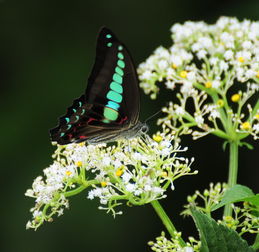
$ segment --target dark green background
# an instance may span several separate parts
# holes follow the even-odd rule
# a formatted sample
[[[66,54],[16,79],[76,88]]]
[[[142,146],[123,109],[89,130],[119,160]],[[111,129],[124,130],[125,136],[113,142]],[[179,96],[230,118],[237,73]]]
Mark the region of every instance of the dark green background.
[[[101,211],[97,210],[97,202],[87,200],[85,191],[70,200],[71,207],[62,217],[56,218],[52,224],[45,224],[37,232],[25,230],[25,224],[31,217],[29,209],[34,204],[32,199],[25,198],[24,193],[30,187],[34,178],[42,173],[42,169],[51,163],[51,154],[54,149],[50,144],[48,129],[56,125],[58,116],[64,113],[67,106],[71,104],[72,100],[81,95],[85,88],[87,77],[91,69],[95,55],[95,46],[96,36],[100,26],[106,25],[112,29],[131,51],[137,65],[146,59],[158,45],[170,46],[170,30],[172,24],[189,20],[203,20],[212,24],[222,15],[235,16],[255,20],[259,20],[259,0],[233,1],[209,1],[176,0],[158,1],[110,1],[106,0],[86,1],[58,1],[36,0],[10,1],[0,0],[0,89],[1,121],[0,126],[1,152],[1,235],[0,250],[5,252],[64,251],[95,251],[100,252],[115,251],[147,251],[146,242],[157,236],[164,228],[150,206],[123,208],[124,215],[115,219]],[[222,142],[214,137],[208,137],[194,142],[190,138],[184,139],[183,144],[190,147],[187,156],[196,158],[193,168],[201,170],[199,175],[180,179],[176,183],[176,189],[163,203],[179,230],[183,230],[186,236],[195,234],[191,218],[184,219],[178,216],[187,195],[193,193],[195,189],[204,189],[212,181],[226,181],[227,154],[222,151]],[[258,175],[255,170],[258,166],[258,147],[252,152],[243,148],[240,157],[240,173],[239,182],[248,185],[255,191],[259,192]],[[164,89],[158,101],[151,101],[142,94],[141,120],[143,120],[159,109],[172,94]],[[149,125],[155,125],[154,121]]]

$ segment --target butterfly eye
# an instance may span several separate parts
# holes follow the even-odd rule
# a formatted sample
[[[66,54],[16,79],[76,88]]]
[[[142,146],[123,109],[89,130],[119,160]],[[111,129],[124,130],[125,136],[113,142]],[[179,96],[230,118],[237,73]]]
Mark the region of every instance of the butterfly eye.
[[[141,128],[141,133],[147,133],[149,129],[150,128],[146,125],[143,125]]]

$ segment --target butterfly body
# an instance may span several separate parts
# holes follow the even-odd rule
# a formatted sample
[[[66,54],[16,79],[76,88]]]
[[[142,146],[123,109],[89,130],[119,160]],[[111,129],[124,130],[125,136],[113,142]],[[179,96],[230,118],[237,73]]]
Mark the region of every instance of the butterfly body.
[[[138,80],[135,68],[129,52],[126,48],[108,28],[102,28],[97,39],[96,56],[95,63],[89,78],[87,87],[84,95],[79,98],[74,100],[72,106],[67,109],[67,113],[59,119],[59,125],[55,128],[50,130],[51,139],[59,144],[78,143],[84,141],[90,144],[94,144],[113,141],[119,138],[129,138],[147,131],[147,124],[139,122],[139,114],[140,104]]]

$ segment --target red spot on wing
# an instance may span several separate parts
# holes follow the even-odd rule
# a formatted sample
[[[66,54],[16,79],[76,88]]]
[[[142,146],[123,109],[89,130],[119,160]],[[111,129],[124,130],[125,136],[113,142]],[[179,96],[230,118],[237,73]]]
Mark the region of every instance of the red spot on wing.
[[[121,124],[128,119],[126,115],[125,117],[120,120],[119,124]]]
[[[83,139],[87,137],[88,136],[79,136],[80,139]]]
[[[97,120],[93,118],[89,118],[87,122],[88,123],[90,123],[92,121]]]

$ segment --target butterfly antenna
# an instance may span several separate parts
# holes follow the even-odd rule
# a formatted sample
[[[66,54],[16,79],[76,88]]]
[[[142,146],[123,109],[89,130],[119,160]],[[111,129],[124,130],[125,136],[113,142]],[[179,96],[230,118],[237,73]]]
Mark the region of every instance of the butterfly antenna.
[[[145,120],[145,123],[147,123],[147,121],[148,121],[163,111],[161,109],[159,110],[153,114]]]

